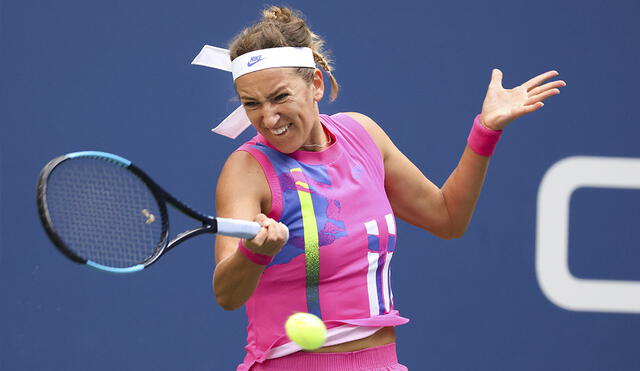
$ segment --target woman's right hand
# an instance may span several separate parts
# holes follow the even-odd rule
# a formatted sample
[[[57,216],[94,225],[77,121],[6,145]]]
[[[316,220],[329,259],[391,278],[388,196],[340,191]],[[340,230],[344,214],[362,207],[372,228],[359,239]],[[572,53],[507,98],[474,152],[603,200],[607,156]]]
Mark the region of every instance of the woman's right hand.
[[[244,240],[244,245],[247,249],[254,253],[270,256],[275,256],[282,248],[288,238],[288,229],[281,223],[277,222],[273,219],[269,218],[260,212],[253,220],[258,223],[263,227],[253,239]]]

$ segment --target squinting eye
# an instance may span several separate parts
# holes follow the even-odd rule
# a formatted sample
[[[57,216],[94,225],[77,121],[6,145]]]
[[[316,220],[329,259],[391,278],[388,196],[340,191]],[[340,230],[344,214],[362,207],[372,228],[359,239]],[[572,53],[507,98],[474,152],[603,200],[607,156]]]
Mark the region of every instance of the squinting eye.
[[[284,93],[282,94],[281,94],[275,97],[275,101],[280,102],[285,100],[289,95],[290,94]]]
[[[257,107],[257,103],[255,102],[243,102],[243,106],[246,108],[253,108]]]

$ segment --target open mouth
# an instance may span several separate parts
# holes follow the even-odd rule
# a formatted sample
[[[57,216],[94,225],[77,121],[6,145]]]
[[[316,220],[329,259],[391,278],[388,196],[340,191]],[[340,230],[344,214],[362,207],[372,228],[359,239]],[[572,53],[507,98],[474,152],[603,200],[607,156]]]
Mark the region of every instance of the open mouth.
[[[277,129],[272,129],[270,130],[272,134],[277,135],[281,135],[285,133],[292,125],[292,123],[288,123],[290,124],[284,126]]]

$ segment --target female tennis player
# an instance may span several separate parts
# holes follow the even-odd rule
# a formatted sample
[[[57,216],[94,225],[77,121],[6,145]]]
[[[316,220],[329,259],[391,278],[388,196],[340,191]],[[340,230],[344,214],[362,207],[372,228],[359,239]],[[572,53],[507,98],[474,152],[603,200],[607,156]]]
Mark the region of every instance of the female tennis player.
[[[236,90],[246,114],[258,133],[229,157],[219,178],[216,198],[217,216],[258,221],[263,227],[254,239],[244,240],[218,235],[216,239],[216,264],[213,285],[218,304],[231,311],[245,305],[248,318],[246,357],[237,370],[407,370],[397,361],[394,327],[408,322],[395,308],[390,282],[390,265],[396,246],[395,216],[445,239],[462,237],[472,216],[494,148],[504,128],[520,116],[540,109],[545,99],[557,94],[565,83],[559,80],[547,82],[559,74],[555,71],[546,72],[513,89],[504,89],[501,84],[502,72],[494,70],[480,114],[473,121],[467,145],[456,168],[441,188],[430,182],[394,144],[375,121],[360,113],[319,114],[318,104],[325,92],[322,68],[331,80],[331,100],[338,95],[338,85],[323,49],[323,41],[307,27],[300,14],[287,8],[269,7],[258,23],[242,31],[231,43],[229,54]],[[314,352],[304,351],[285,336],[284,322],[295,312],[310,312],[320,317],[328,328],[326,345]]]

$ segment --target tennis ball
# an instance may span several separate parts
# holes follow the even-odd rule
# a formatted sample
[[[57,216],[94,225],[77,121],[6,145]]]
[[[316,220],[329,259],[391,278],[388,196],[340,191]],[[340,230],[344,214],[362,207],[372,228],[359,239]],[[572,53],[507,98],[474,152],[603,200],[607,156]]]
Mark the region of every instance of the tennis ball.
[[[309,313],[300,312],[294,314],[289,317],[285,324],[286,333],[289,339],[297,344],[302,348],[306,350],[314,350],[320,348],[324,343],[326,339],[326,328],[321,319],[314,315]]]

